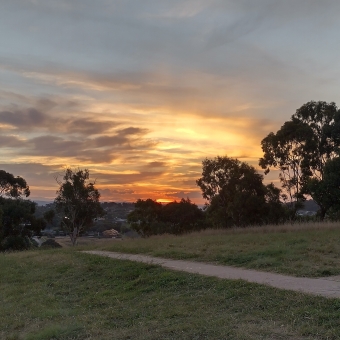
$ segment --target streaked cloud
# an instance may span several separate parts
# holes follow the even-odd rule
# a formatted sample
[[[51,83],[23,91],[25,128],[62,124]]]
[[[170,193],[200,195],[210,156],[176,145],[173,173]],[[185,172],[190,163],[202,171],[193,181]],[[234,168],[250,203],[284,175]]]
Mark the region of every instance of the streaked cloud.
[[[0,159],[4,169],[26,178],[33,189],[32,197],[54,197],[56,188],[55,176],[68,166],[89,168],[106,200],[134,200],[141,197],[180,199],[187,196],[199,202],[199,193],[194,182],[201,174],[201,160],[225,154],[242,159],[256,166],[261,153],[260,142],[270,131],[275,131],[304,103],[311,100],[339,101],[340,72],[339,51],[339,3],[332,0],[319,1],[315,0],[159,0],[94,1],[86,0],[16,0],[1,3],[0,40],[0,141],[2,148]],[[277,180],[276,173],[269,173],[267,180]]]

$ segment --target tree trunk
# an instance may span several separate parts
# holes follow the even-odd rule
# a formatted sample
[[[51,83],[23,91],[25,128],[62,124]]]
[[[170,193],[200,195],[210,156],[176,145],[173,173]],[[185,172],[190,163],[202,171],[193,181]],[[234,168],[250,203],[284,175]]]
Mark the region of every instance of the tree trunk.
[[[70,236],[73,247],[74,246],[76,245],[78,230],[78,228],[76,227],[72,230],[74,231],[70,233]]]
[[[319,212],[320,216],[320,220],[323,221],[325,217],[327,211],[325,210],[327,209],[321,208]]]

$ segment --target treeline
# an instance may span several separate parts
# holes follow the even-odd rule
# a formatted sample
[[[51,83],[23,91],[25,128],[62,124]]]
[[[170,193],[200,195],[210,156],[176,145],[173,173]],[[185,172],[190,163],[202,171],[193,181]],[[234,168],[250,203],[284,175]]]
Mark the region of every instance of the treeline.
[[[210,202],[202,210],[188,198],[163,205],[151,199],[136,201],[135,210],[128,215],[128,220],[134,230],[144,237],[165,233],[178,234],[201,230],[207,228],[225,228],[233,226],[240,226],[285,223],[290,211],[280,202],[280,189],[271,184],[263,185],[263,176],[257,173],[254,167],[236,159],[225,157],[217,157],[213,160],[207,159],[203,161],[203,175],[196,183],[201,187],[204,197]]]
[[[251,165],[228,156],[202,160],[202,175],[196,182],[207,202],[203,211],[188,199],[163,205],[150,199],[136,201],[135,210],[129,214],[128,219],[134,229],[143,236],[167,233],[179,234],[209,227],[226,228],[233,226],[243,227],[250,225],[279,224],[287,221],[294,222],[297,218],[297,211],[303,207],[303,202],[308,198],[312,198],[320,207],[317,218],[322,220],[326,217],[336,220],[340,219],[340,112],[335,103],[317,102],[311,101],[300,107],[292,116],[276,133],[271,132],[261,142],[263,156],[259,161],[259,165],[264,171],[265,175],[276,169],[282,188],[277,187],[272,183],[267,185],[263,184],[264,176]],[[30,190],[24,179],[0,170],[0,250],[29,247],[32,234],[38,234],[45,227],[46,222],[53,219],[54,211],[49,211],[40,219],[34,218],[35,203],[22,199],[29,196]],[[99,201],[100,193],[90,179],[88,169],[74,171],[66,169],[64,176],[57,180],[59,187],[54,203],[60,218],[61,228],[70,236],[72,243],[76,244],[77,237],[91,226],[94,219],[102,216],[106,213]]]
[[[188,199],[183,199],[179,202],[173,202],[163,205],[151,199],[143,200],[139,199],[135,204],[135,210],[128,215],[128,221],[133,229],[138,232],[141,236],[146,237],[153,235],[168,233],[177,234],[198,230],[206,227],[205,220],[205,216],[204,212]]]
[[[319,102],[312,101],[301,106],[291,118],[275,133],[271,131],[261,142],[263,156],[259,161],[259,165],[264,171],[265,176],[272,170],[277,170],[281,188],[277,188],[274,184],[263,185],[264,176],[252,166],[235,158],[225,157],[208,158],[203,161],[202,177],[196,181],[208,203],[198,220],[194,220],[192,225],[184,223],[185,219],[180,213],[173,209],[174,216],[163,214],[168,205],[162,207],[152,200],[138,201],[134,212],[130,214],[129,219],[133,228],[144,236],[166,232],[177,234],[207,227],[225,228],[233,226],[243,227],[250,225],[276,224],[295,221],[300,218],[297,214],[298,209],[303,208],[303,202],[308,198],[312,198],[320,207],[316,219],[322,220],[326,217],[333,220],[340,220],[340,112],[335,103]],[[169,204],[176,207],[185,204],[181,201]],[[187,207],[195,206],[190,201],[186,200]],[[174,220],[165,220],[170,217]]]

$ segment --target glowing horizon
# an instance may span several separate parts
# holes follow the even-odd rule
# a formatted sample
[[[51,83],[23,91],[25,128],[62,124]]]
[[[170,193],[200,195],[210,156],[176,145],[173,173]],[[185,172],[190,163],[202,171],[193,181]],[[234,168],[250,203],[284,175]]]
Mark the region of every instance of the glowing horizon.
[[[337,70],[340,66],[337,56],[339,23],[337,16],[340,4],[326,0],[327,5],[316,0],[305,2],[273,0],[271,6],[264,0],[214,0],[204,1],[161,0],[156,2],[134,1],[101,1],[76,0],[71,3],[66,0],[19,0],[2,4],[3,19],[0,23],[0,112],[1,168],[26,179],[32,190],[31,199],[52,200],[58,187],[54,177],[62,174],[65,168],[88,168],[105,201],[134,201],[138,199],[177,200],[188,197],[197,204],[205,203],[195,182],[201,175],[201,163],[203,159],[227,155],[247,162],[259,169],[257,160],[262,156],[260,142],[269,133],[278,129],[303,104],[311,100],[339,101]],[[265,182],[278,181],[276,172],[270,172]]]

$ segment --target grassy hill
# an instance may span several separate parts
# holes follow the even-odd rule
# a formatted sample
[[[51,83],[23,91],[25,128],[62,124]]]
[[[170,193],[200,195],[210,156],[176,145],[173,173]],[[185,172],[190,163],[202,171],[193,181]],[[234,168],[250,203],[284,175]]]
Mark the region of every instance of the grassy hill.
[[[52,339],[138,339],[142,340],[157,339],[340,339],[340,301],[279,290],[245,282],[222,280],[184,273],[169,271],[156,266],[109,259],[80,253],[74,249],[32,251],[0,255],[0,270],[1,274],[0,289],[0,339],[11,339],[43,340]]]
[[[89,249],[100,249],[130,253],[141,253],[161,257],[177,259],[187,259],[268,271],[298,276],[315,277],[320,277],[340,274],[340,223],[319,223],[299,224],[279,226],[273,226],[224,230],[211,230],[179,236],[168,235],[151,237],[147,239],[126,239],[122,241],[108,240],[80,240],[80,244]]]

